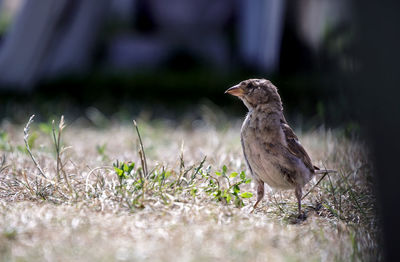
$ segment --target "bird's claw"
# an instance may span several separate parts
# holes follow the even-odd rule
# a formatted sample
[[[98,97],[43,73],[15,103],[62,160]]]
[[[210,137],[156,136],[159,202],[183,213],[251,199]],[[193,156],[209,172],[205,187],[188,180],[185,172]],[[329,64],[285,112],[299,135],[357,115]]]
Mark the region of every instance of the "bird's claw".
[[[305,221],[307,219],[307,215],[304,213],[299,213],[297,217],[297,219],[301,221]]]

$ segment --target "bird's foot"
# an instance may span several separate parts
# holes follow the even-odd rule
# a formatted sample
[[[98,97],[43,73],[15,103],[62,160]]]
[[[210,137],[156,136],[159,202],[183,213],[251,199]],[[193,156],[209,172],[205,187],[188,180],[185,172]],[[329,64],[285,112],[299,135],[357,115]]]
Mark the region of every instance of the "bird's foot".
[[[251,212],[250,213],[250,214],[254,213],[255,210],[258,205],[262,199],[262,197],[258,197],[258,199],[256,203],[255,203]]]
[[[302,212],[303,213],[293,214],[288,217],[288,222],[291,224],[299,224],[303,222],[307,219],[307,214]]]
[[[300,221],[304,221],[308,218],[307,217],[306,213],[302,212],[303,213],[299,213],[297,216],[297,219]]]

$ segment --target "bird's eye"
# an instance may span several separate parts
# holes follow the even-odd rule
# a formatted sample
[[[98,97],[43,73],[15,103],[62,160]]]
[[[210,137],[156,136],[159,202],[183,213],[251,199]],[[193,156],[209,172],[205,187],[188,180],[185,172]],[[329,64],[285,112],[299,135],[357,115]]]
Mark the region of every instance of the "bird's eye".
[[[251,83],[250,82],[247,86],[247,88],[251,90],[252,89],[254,88],[253,84]]]

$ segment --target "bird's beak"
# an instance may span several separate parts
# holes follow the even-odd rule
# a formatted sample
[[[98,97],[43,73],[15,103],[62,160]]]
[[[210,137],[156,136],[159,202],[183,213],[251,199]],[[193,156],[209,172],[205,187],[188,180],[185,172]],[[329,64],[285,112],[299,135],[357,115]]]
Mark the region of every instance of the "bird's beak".
[[[240,85],[236,85],[230,88],[225,91],[225,95],[227,93],[232,95],[240,97],[243,96],[244,92]]]

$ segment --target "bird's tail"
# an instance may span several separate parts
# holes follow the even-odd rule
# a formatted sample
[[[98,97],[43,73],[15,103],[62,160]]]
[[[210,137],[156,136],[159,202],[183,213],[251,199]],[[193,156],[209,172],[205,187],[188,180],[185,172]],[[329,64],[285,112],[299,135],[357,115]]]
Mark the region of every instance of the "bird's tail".
[[[314,171],[315,174],[324,174],[333,173],[337,173],[337,172],[336,170],[324,169],[323,170],[319,169],[317,170],[316,168]]]

